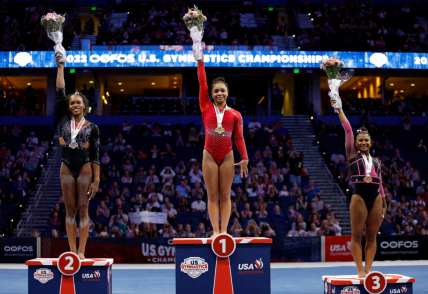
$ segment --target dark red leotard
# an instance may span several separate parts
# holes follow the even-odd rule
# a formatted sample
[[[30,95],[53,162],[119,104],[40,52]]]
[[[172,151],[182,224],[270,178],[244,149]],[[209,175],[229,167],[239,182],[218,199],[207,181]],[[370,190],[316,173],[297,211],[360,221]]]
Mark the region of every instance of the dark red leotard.
[[[225,133],[221,135],[218,134],[214,131],[217,126],[217,120],[214,105],[210,100],[208,94],[208,88],[205,70],[203,61],[198,61],[198,70],[197,68],[199,84],[199,104],[202,115],[202,120],[204,125],[205,137],[205,142],[204,149],[209,152],[218,165],[222,163],[225,157],[232,149],[232,136],[243,161],[248,159],[246,147],[243,135],[243,120],[241,114],[237,111],[229,107],[225,111],[222,123]]]

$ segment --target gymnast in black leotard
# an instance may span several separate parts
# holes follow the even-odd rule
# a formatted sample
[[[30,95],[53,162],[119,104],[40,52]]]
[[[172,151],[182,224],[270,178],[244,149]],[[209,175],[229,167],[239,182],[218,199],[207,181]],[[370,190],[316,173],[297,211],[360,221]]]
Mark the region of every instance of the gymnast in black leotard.
[[[78,254],[82,260],[84,257],[89,228],[89,221],[88,208],[89,200],[95,195],[98,190],[100,179],[99,152],[99,130],[97,125],[85,119],[85,115],[88,111],[89,105],[87,98],[82,94],[77,92],[67,96],[65,94],[64,65],[62,56],[56,56],[57,66],[57,77],[56,81],[57,95],[57,99],[55,109],[55,123],[59,144],[62,150],[62,161],[60,173],[61,186],[66,210],[66,229],[70,250]],[[76,217],[77,211],[79,214],[79,245],[78,250],[76,244]]]

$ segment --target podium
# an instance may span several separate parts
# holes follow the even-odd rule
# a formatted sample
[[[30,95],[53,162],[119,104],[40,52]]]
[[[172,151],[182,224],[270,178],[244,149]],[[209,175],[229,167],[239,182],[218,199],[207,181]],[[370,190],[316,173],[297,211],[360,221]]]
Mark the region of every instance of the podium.
[[[201,293],[226,294],[242,294],[247,293],[270,294],[270,249],[272,240],[268,238],[255,237],[243,238],[232,238],[230,235],[222,234],[213,239],[205,238],[177,238],[173,240],[176,250],[176,294]]]
[[[413,283],[415,282],[415,278],[410,277],[398,274],[384,274],[377,272],[370,272],[366,278],[359,278],[355,275],[322,276],[322,279],[324,283],[324,293],[329,294],[364,294],[391,293],[402,294],[400,293],[413,294]]]
[[[28,268],[28,294],[84,294],[88,293],[107,294],[112,294],[112,269],[113,259],[100,258],[96,258],[80,260],[76,254],[72,252],[65,252],[58,258],[38,258],[25,261]]]

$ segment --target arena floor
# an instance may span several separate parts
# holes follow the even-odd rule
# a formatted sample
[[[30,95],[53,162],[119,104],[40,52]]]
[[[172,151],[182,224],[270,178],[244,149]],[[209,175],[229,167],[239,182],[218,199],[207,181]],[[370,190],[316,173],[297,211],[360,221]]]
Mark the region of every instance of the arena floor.
[[[355,274],[355,269],[352,263],[273,263],[271,276],[272,294],[309,294],[316,293],[323,294],[323,289],[321,279],[321,275],[336,275]],[[129,265],[122,264],[113,266],[113,294],[132,294],[139,293],[162,294],[175,293],[175,281],[173,265]],[[387,262],[376,262],[374,269],[386,273],[398,273],[416,278],[414,289],[414,294],[428,294],[428,261],[399,261]],[[0,264],[0,294],[20,294],[27,293],[27,274],[25,265],[7,264]]]

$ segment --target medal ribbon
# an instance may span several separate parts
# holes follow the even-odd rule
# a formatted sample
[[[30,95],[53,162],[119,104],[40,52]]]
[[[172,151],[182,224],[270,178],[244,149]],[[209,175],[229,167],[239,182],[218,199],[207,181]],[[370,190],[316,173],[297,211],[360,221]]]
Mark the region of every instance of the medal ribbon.
[[[222,128],[222,123],[225,112],[228,108],[228,106],[226,105],[223,110],[224,111],[220,111],[220,110],[215,104],[214,106],[216,115],[217,123],[217,128]]]
[[[82,118],[76,127],[75,121],[76,120],[72,119],[70,124],[71,132],[71,143],[75,143],[76,142],[76,138],[79,132],[83,126],[85,122],[85,118],[83,116]]]
[[[372,158],[369,153],[367,156],[363,154],[362,153],[362,157],[364,161],[365,170],[365,174],[366,176],[370,176],[371,175],[372,165],[373,167],[373,162]]]

